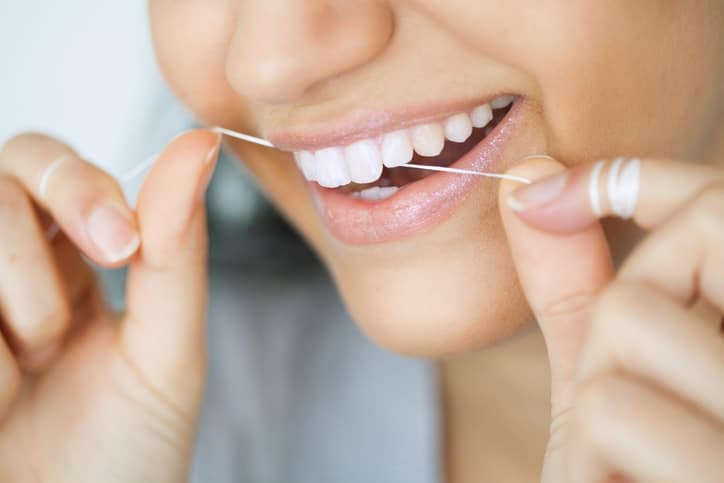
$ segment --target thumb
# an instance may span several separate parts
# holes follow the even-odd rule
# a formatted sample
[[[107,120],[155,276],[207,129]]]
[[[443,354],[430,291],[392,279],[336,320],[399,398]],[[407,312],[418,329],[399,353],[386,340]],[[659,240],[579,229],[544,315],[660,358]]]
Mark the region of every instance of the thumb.
[[[499,203],[503,224],[506,231],[514,261],[523,290],[544,336],[550,361],[552,378],[551,397],[553,416],[563,413],[570,405],[573,398],[573,381],[586,328],[589,306],[601,289],[613,277],[613,266],[606,239],[600,224],[596,223],[576,232],[566,234],[543,232],[526,224],[511,208],[508,201],[509,195],[521,185],[505,180],[500,186]],[[527,158],[507,172],[536,180],[566,171],[565,166],[549,157],[541,156]]]
[[[220,137],[208,131],[195,130],[178,137],[160,154],[139,195],[137,210],[142,242],[141,253],[131,264],[127,288],[127,310],[121,334],[121,344],[127,356],[153,388],[183,408],[193,407],[198,401],[205,377],[205,322],[207,291],[207,236],[204,195],[214,168],[219,148]]]

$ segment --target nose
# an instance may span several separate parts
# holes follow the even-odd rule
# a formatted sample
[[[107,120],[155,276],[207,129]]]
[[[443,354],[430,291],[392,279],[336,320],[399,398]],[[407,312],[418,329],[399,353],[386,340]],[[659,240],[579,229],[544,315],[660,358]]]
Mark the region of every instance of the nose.
[[[239,18],[227,61],[227,77],[232,86],[239,94],[252,100],[267,103],[287,103],[298,101],[311,89],[324,82],[356,69],[372,61],[384,51],[393,32],[393,14],[384,0],[244,0],[240,5]]]

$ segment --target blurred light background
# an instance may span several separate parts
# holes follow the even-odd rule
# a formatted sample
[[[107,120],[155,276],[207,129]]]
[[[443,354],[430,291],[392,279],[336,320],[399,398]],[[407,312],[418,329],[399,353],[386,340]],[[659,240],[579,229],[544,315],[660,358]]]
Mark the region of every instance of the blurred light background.
[[[193,117],[174,97],[165,84],[155,62],[147,20],[146,0],[126,0],[115,2],[92,0],[66,0],[59,2],[44,0],[0,0],[0,55],[2,70],[0,77],[0,142],[17,133],[30,130],[48,133],[65,141],[85,157],[116,176],[120,176],[162,149],[167,142],[182,131],[195,126]],[[258,264],[263,254],[270,254],[265,263],[287,263],[289,257],[298,261],[310,259],[308,252],[259,193],[240,164],[224,155],[209,192],[210,223],[212,234],[212,261]],[[134,200],[143,176],[124,187],[129,198]]]

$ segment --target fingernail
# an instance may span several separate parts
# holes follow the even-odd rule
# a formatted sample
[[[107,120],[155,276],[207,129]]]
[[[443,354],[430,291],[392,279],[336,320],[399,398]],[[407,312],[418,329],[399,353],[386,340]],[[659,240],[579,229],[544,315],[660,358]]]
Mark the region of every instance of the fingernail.
[[[87,229],[89,237],[109,263],[115,263],[130,257],[140,247],[140,237],[129,214],[123,208],[111,203],[104,203],[94,209],[87,220]]]
[[[513,211],[520,212],[540,207],[553,201],[561,194],[566,184],[568,177],[568,171],[557,175],[550,176],[527,186],[518,189],[509,194],[507,198],[507,203]]]

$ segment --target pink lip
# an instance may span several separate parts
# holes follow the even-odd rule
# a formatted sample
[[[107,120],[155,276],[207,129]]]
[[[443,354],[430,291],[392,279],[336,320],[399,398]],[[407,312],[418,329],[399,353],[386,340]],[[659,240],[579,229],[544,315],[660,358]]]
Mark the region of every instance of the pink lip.
[[[389,199],[373,203],[354,198],[337,190],[324,188],[315,183],[307,183],[317,203],[321,217],[332,234],[341,241],[350,244],[370,244],[388,242],[401,239],[440,223],[451,215],[472,191],[486,179],[481,177],[444,173],[437,173],[403,187]],[[452,166],[459,168],[495,172],[502,162],[502,153],[521,123],[524,113],[522,98],[518,98],[507,115],[488,136]]]
[[[439,121],[457,113],[470,111],[476,107],[487,103],[504,94],[498,94],[476,102],[466,101],[447,102],[431,105],[406,107],[401,109],[389,110],[359,111],[345,118],[339,119],[332,125],[325,125],[320,128],[307,128],[304,132],[296,131],[289,131],[272,133],[266,137],[278,148],[289,151],[313,151],[332,146],[343,146],[348,145],[358,140],[373,138],[386,133],[427,122]]]

